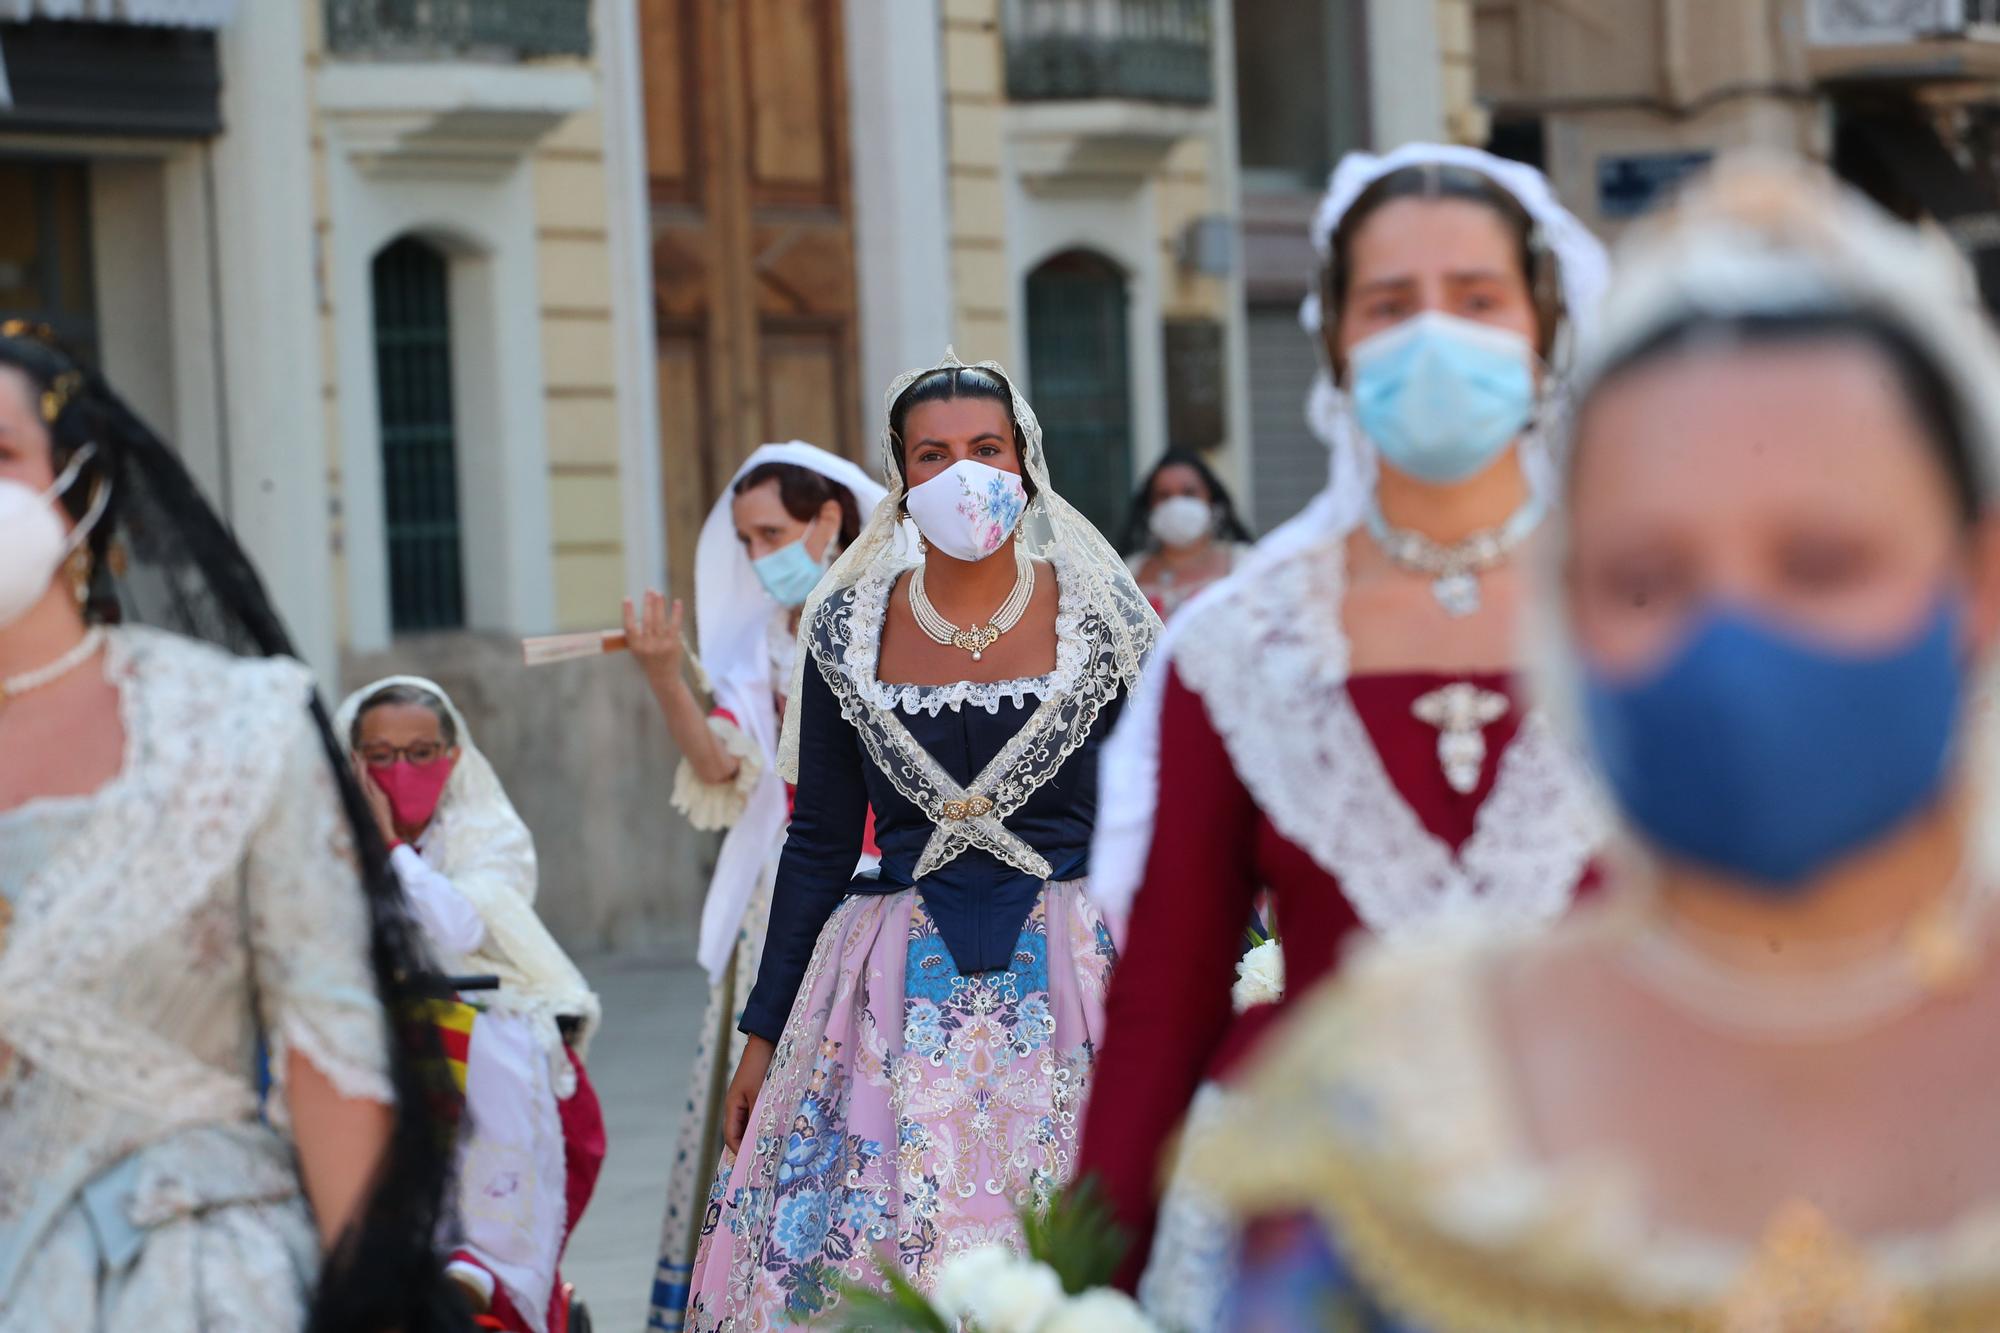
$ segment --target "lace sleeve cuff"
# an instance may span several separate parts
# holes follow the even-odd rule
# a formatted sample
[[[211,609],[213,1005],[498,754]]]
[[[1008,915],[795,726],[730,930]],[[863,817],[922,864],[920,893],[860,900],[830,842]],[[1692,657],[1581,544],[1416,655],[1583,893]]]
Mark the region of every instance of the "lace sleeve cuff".
[[[735,723],[721,716],[710,716],[708,726],[722,748],[739,762],[734,777],[721,783],[703,782],[694,772],[689,760],[682,758],[677,769],[671,799],[673,806],[685,815],[694,828],[705,831],[728,829],[739,820],[764,769],[764,758],[753,740]]]

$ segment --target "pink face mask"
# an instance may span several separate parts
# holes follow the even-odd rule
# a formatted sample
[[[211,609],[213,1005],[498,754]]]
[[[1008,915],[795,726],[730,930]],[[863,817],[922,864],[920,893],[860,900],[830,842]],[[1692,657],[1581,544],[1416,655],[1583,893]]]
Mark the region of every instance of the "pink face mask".
[[[408,829],[420,829],[429,824],[455,766],[455,755],[445,755],[426,765],[416,765],[403,758],[386,767],[370,767],[370,775],[387,797],[397,824]]]

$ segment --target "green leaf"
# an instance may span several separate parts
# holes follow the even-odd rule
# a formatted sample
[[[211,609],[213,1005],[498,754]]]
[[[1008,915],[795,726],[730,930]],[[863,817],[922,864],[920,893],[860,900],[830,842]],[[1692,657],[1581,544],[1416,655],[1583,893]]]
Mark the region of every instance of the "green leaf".
[[[1083,1179],[1051,1201],[1044,1212],[1025,1208],[1020,1216],[1029,1256],[1054,1270],[1067,1294],[1074,1296],[1112,1283],[1131,1243],[1116,1219],[1095,1177]]]

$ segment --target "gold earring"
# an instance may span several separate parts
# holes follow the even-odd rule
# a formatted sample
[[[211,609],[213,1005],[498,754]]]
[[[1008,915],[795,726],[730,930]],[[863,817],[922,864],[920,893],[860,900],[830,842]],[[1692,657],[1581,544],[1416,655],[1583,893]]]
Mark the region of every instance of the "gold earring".
[[[73,597],[80,607],[88,604],[90,597],[90,588],[92,569],[91,555],[86,547],[79,547],[65,560],[64,571],[69,579]]]

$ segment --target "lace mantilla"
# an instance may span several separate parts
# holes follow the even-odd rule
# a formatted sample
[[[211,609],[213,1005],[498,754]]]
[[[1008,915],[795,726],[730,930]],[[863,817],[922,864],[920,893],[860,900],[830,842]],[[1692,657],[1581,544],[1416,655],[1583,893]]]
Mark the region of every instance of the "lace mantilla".
[[[894,588],[904,570],[889,570],[866,575],[853,589],[848,638],[841,655],[841,668],[857,690],[874,706],[886,711],[925,712],[935,716],[948,707],[955,712],[968,704],[996,715],[1003,700],[1021,708],[1030,696],[1043,702],[1073,690],[1091,660],[1092,646],[1084,632],[1086,610],[1069,581],[1062,581],[1058,591],[1057,660],[1054,670],[1044,675],[993,682],[963,681],[933,686],[887,684],[877,678],[882,631]]]
[[[959,786],[915,739],[900,718],[901,691],[884,692],[875,676],[888,584],[872,577],[822,603],[805,641],[810,655],[859,735],[870,758],[904,797],[921,809],[937,828],[913,872],[920,880],[975,845],[1026,874],[1047,878],[1053,870],[1044,858],[1003,824],[1088,738],[1099,714],[1125,683],[1115,637],[1094,608],[1069,601],[1064,561],[1054,563],[1060,584],[1058,666],[1037,692],[1024,682],[1006,682],[992,688],[1040,694],[1041,705],[969,785]],[[932,715],[947,704],[939,699]]]
[[[1608,831],[1608,821],[1586,775],[1541,712],[1530,713],[1502,758],[1496,785],[1478,813],[1473,836],[1458,853],[1424,826],[1394,787],[1346,690],[1349,652],[1339,619],[1344,581],[1344,546],[1336,539],[1279,562],[1230,596],[1188,613],[1199,618],[1177,641],[1173,663],[1182,680],[1201,697],[1241,779],[1275,826],[1333,876],[1370,930],[1390,938],[1453,924],[1483,930],[1544,924],[1563,913],[1588,860]]]

